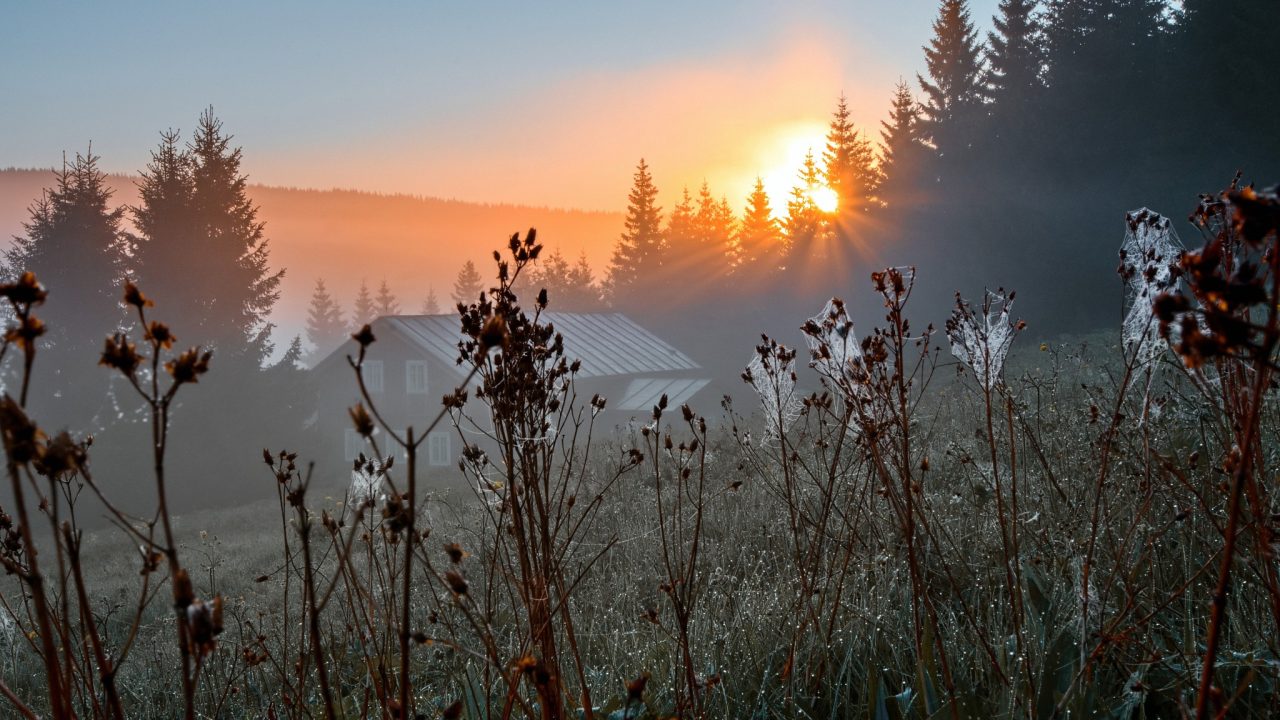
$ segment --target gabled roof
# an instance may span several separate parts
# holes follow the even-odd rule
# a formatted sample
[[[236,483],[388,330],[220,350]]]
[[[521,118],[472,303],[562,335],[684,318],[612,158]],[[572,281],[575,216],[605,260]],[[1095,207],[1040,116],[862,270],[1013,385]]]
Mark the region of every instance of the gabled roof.
[[[546,312],[541,314],[541,321],[552,325],[563,336],[566,356],[568,360],[580,359],[582,363],[579,376],[584,378],[694,370],[701,367],[686,355],[620,313],[576,313]],[[455,366],[458,354],[457,344],[462,339],[459,317],[455,314],[442,315],[390,316],[381,318],[375,323],[393,330],[410,343],[449,366]]]
[[[658,404],[661,396],[666,395],[671,406],[678,407],[707,385],[711,380],[699,378],[637,378],[630,381],[622,398],[615,406],[620,410],[647,410]]]

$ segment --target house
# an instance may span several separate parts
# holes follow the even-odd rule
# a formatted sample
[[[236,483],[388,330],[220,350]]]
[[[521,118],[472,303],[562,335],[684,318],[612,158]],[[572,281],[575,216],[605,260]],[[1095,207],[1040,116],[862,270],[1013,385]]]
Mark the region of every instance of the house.
[[[709,374],[688,356],[620,313],[574,313],[544,312],[540,322],[550,323],[564,338],[566,360],[582,360],[577,379],[577,396],[588,400],[596,392],[607,399],[606,411],[596,421],[598,427],[611,428],[635,418],[646,418],[664,393],[673,408],[690,401],[710,384]],[[364,368],[365,382],[378,411],[394,429],[412,426],[421,433],[440,411],[442,399],[464,381],[471,366],[458,363],[458,343],[462,338],[458,314],[380,317],[371,324],[376,341],[368,348]],[[369,453],[363,440],[354,430],[347,410],[361,400],[355,374],[347,359],[359,353],[355,341],[348,341],[313,367],[318,406],[312,429],[320,434],[326,460],[335,460],[339,447],[345,460],[352,461],[361,452]],[[462,443],[447,417],[429,435],[420,458],[426,469],[456,467]],[[467,407],[473,416],[482,414],[473,393]]]

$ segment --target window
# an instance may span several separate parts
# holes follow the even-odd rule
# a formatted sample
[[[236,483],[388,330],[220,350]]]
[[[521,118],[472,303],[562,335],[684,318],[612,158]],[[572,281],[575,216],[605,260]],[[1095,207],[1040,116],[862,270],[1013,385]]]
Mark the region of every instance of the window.
[[[344,456],[347,461],[355,461],[364,448],[364,439],[353,429],[349,428],[345,430],[345,452]]]
[[[446,466],[450,464],[450,435],[446,432],[436,432],[430,434],[428,440],[428,460],[430,465],[438,467],[442,466]]]
[[[422,361],[406,361],[406,392],[410,394],[427,394],[427,372],[426,363]]]
[[[365,360],[363,367],[363,378],[368,391],[379,393],[384,391],[384,381],[383,362]]]

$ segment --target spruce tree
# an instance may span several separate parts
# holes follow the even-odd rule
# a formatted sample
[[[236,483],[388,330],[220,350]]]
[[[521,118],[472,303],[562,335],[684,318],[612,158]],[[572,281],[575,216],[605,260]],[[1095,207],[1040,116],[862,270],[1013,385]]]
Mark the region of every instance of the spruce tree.
[[[920,119],[918,106],[907,84],[901,81],[896,86],[888,121],[882,121],[880,150],[881,154],[880,168],[883,178],[880,194],[887,207],[899,206],[916,194],[921,182],[927,151],[921,133]]]
[[[672,256],[695,252],[701,240],[700,231],[697,222],[697,211],[687,186],[682,189],[681,199],[673,208],[668,217],[665,234],[666,245]]]
[[[704,181],[699,193],[697,210],[694,219],[697,251],[693,256],[694,271],[703,279],[723,277],[730,274],[737,260],[733,244],[733,236],[736,219],[732,210],[723,199],[717,200],[711,192],[708,184]]]
[[[1037,164],[1058,168],[1061,180],[1091,183],[1102,173],[1111,172],[1116,156],[1147,157],[1162,163],[1172,153],[1162,144],[1172,133],[1177,113],[1152,112],[1152,97],[1168,86],[1169,36],[1164,5],[1160,0],[1051,0],[1047,7],[1045,32],[1047,89],[1031,121],[1037,128]],[[1152,168],[1156,175],[1167,175],[1177,164],[1164,171]]]
[[[597,309],[600,304],[600,294],[584,251],[569,271],[567,278],[566,298],[564,304],[565,309],[579,312]]]
[[[312,356],[318,358],[323,356],[340,345],[351,331],[344,321],[340,307],[328,291],[323,279],[317,279],[309,307],[306,328],[307,338],[313,349]]]
[[[130,209],[138,232],[132,263],[135,280],[147,295],[162,303],[169,322],[195,337],[205,314],[204,296],[191,274],[197,271],[199,259],[196,255],[198,236],[194,207],[195,185],[193,174],[194,164],[192,156],[181,144],[180,134],[173,129],[162,132],[159,147],[151,152],[151,160],[141,174],[139,187],[140,204]]]
[[[462,305],[476,302],[483,289],[483,281],[473,261],[467,260],[460,270],[455,282],[452,298],[457,304]]]
[[[230,146],[231,136],[223,134],[222,125],[209,107],[201,116],[188,150],[193,163],[192,178],[193,242],[186,269],[202,311],[197,327],[188,332],[215,347],[225,359],[246,361],[252,367],[259,367],[271,351],[269,314],[278,298],[284,270],[270,271],[268,243],[257,208],[246,195],[247,178],[241,171],[242,150]]]
[[[928,79],[917,74],[918,81],[925,95],[922,122],[923,135],[929,139],[941,155],[955,154],[965,146],[973,130],[971,124],[982,101],[980,49],[975,30],[964,0],[943,0],[933,27],[934,36],[925,50]]]
[[[111,192],[91,150],[85,155],[78,154],[55,174],[55,185],[30,207],[30,219],[23,223],[25,233],[14,238],[12,247],[4,253],[6,275],[12,278],[30,270],[49,292],[46,302],[33,313],[46,324],[46,333],[36,341],[42,356],[35,369],[39,400],[32,402],[49,425],[76,423],[78,427],[100,427],[109,419],[103,416],[106,384],[93,369],[104,337],[120,328],[125,319],[120,303],[121,279],[128,250],[127,241],[120,227],[124,209],[110,207]]]
[[[668,248],[662,228],[662,212],[656,201],[658,192],[646,163],[642,158],[635,172],[622,234],[611,258],[608,282],[608,290],[612,304],[621,307],[635,307],[657,300],[656,293],[666,285],[665,274],[668,268]]]
[[[393,316],[399,314],[400,307],[397,299],[390,289],[385,279],[383,279],[379,287],[378,293],[375,302],[375,312],[376,316]]]
[[[1041,41],[1041,23],[1037,12],[1038,0],[1001,0],[997,16],[993,18],[993,30],[988,32],[987,39],[988,52],[985,79],[985,92],[995,104],[997,112],[1013,110],[1027,101],[1043,87],[1044,51]]]
[[[728,258],[736,219],[731,209],[723,198],[717,201],[705,180],[700,190],[694,224],[699,245],[716,258]]]
[[[824,175],[828,187],[835,191],[839,200],[838,209],[841,214],[865,213],[878,203],[876,197],[881,180],[871,145],[854,126],[845,96],[841,94],[829,126],[823,158],[825,169]]]
[[[361,284],[356,296],[352,314],[352,326],[359,327],[370,323],[376,318],[376,307],[366,281],[362,279]]]
[[[810,150],[798,175],[798,183],[793,189],[788,204],[788,212],[783,224],[788,256],[787,267],[794,268],[814,259],[814,254],[819,238],[826,232],[824,213],[817,207],[812,198],[813,189],[819,185],[821,178],[812,150]]]
[[[712,215],[712,226],[714,230],[714,235],[719,241],[723,254],[724,260],[729,273],[733,273],[741,265],[742,259],[741,249],[737,240],[737,230],[738,220],[727,198],[722,196]]]
[[[1183,0],[1172,38],[1174,69],[1167,73],[1169,97],[1185,98],[1191,102],[1178,113],[1184,148],[1180,162],[1204,168],[1207,177],[1219,173],[1224,177],[1235,168],[1251,173],[1276,172],[1276,158],[1280,157],[1280,133],[1275,132],[1276,118],[1280,116],[1280,85],[1276,70],[1280,57],[1275,40],[1280,23],[1280,3],[1270,0],[1236,0],[1227,4],[1216,0]],[[1269,158],[1271,171],[1258,166]],[[1214,137],[1213,143],[1202,142],[1204,137]]]
[[[533,265],[530,280],[533,287],[537,290],[545,289],[548,295],[549,305],[553,310],[566,310],[565,297],[568,291],[568,276],[571,268],[558,247],[548,253],[544,253]]]
[[[779,270],[784,261],[784,240],[781,226],[772,213],[772,209],[761,178],[757,177],[753,190],[748,197],[741,222],[735,234],[737,247],[740,255],[739,274],[751,278],[770,277]]]
[[[434,287],[429,287],[427,296],[423,303],[421,310],[421,314],[426,315],[434,315],[440,313],[440,307]]]

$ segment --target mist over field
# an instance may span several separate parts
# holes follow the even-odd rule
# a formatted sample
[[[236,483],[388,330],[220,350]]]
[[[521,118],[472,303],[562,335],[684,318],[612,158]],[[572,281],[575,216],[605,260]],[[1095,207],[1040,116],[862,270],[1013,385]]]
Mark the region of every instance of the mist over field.
[[[250,5],[209,8],[8,8],[0,12],[0,95],[19,111],[0,121],[0,393],[0,433],[7,462],[0,503],[0,717],[847,718],[1280,717],[1279,477],[1280,265],[1280,5],[1262,0],[943,0],[933,3],[856,2],[795,7],[720,2],[628,8]],[[36,37],[79,38],[51,57]]]

